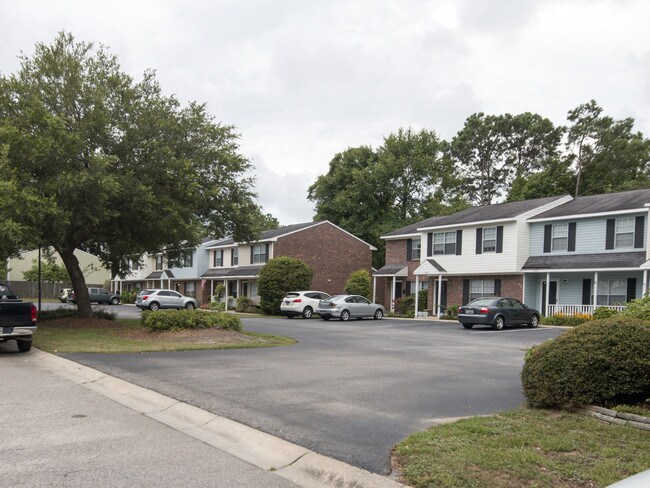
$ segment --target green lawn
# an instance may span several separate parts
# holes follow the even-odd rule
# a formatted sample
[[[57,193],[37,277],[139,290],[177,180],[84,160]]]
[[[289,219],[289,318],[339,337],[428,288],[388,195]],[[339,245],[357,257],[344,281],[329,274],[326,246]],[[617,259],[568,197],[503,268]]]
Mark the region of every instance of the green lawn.
[[[596,419],[566,412],[531,409],[522,409],[485,417],[473,417],[449,424],[434,427],[425,432],[413,434],[400,443],[394,451],[396,461],[401,468],[406,483],[414,487],[483,487],[488,488],[509,487],[604,487],[626,477],[650,468],[650,432],[628,427],[607,424]]]
[[[62,326],[60,321],[45,321],[40,323],[33,340],[33,346],[48,352],[126,353],[192,350],[249,348],[270,347],[291,345],[296,343],[295,339],[252,332],[233,333],[229,331],[210,330],[169,332],[164,333],[150,332],[141,326],[139,320],[127,320],[123,320],[95,322],[87,327],[72,326],[70,327]],[[205,336],[198,339],[190,337],[195,333]],[[207,337],[213,333],[214,337]]]

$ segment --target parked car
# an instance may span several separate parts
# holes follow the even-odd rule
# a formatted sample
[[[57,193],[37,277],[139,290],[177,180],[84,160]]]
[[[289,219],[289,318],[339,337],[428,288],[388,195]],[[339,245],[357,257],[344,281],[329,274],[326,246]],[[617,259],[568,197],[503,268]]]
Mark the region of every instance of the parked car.
[[[72,301],[72,296],[71,294],[73,290],[70,288],[61,288],[60,291],[59,296],[59,300],[63,303],[65,303],[69,301]]]
[[[346,321],[352,318],[361,319],[365,317],[371,317],[376,320],[382,319],[385,313],[385,308],[381,305],[372,303],[364,297],[357,295],[336,295],[324,300],[320,300],[316,313],[324,320],[328,320],[333,317],[338,318],[342,321]]]
[[[280,305],[281,313],[289,318],[296,316],[302,315],[303,318],[307,319],[311,318],[313,313],[318,307],[320,300],[325,300],[330,298],[330,295],[326,293],[318,291],[291,291],[293,292],[288,292],[282,300]]]
[[[107,304],[116,305],[120,303],[120,297],[118,294],[110,292],[104,288],[89,287],[88,290],[89,298],[91,303],[95,302],[99,304],[105,303]],[[76,299],[74,291],[69,292],[69,301],[72,301],[72,303],[76,303]]]
[[[159,309],[169,308],[178,309],[194,309],[198,307],[198,303],[196,299],[185,296],[173,290],[156,289],[146,290],[143,293],[139,293],[136,299],[135,305],[143,310],[148,309],[155,312]]]
[[[533,328],[538,326],[539,322],[540,314],[538,310],[528,307],[516,299],[508,297],[484,297],[473,300],[469,304],[461,306],[458,311],[458,319],[465,329],[470,329],[477,324],[490,325],[495,330],[501,330],[507,325],[518,325],[525,324]]]
[[[4,283],[0,283],[0,343],[6,342],[10,340],[16,341],[19,352],[23,353],[30,351],[32,344],[32,338],[37,328],[37,310],[34,304],[30,302],[24,302],[14,294],[8,284]]]

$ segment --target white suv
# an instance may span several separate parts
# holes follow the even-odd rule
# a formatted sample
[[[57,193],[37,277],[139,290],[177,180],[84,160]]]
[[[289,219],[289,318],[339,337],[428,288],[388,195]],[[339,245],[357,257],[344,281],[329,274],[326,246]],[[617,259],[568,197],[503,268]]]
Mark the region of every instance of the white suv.
[[[319,304],[320,300],[325,300],[330,298],[329,294],[319,291],[296,291],[294,292],[288,292],[282,300],[280,308],[281,309],[281,313],[289,318],[300,315],[304,318],[309,319],[317,308]]]

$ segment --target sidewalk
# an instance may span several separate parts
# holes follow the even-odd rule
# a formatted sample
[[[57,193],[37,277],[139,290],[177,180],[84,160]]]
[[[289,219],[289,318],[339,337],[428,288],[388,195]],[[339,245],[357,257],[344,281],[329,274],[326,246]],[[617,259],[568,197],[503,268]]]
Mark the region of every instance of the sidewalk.
[[[14,353],[12,348],[4,345],[0,347],[1,397],[0,420],[3,441],[0,445],[0,485],[16,487],[103,487],[126,486],[258,487],[263,488],[353,486],[359,488],[381,487],[392,488],[403,486],[391,480],[315,453],[275,437],[51,354],[36,350],[23,354]]]

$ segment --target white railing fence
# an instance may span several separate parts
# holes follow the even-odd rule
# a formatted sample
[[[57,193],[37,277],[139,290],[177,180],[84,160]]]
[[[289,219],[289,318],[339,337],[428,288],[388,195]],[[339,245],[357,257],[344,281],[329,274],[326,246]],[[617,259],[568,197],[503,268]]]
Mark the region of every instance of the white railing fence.
[[[627,308],[623,305],[618,306],[596,305],[566,305],[550,304],[548,307],[548,314],[549,316],[561,313],[568,315],[581,314],[585,314],[591,316],[596,308],[600,308],[602,307],[612,309],[617,311],[621,311]]]

